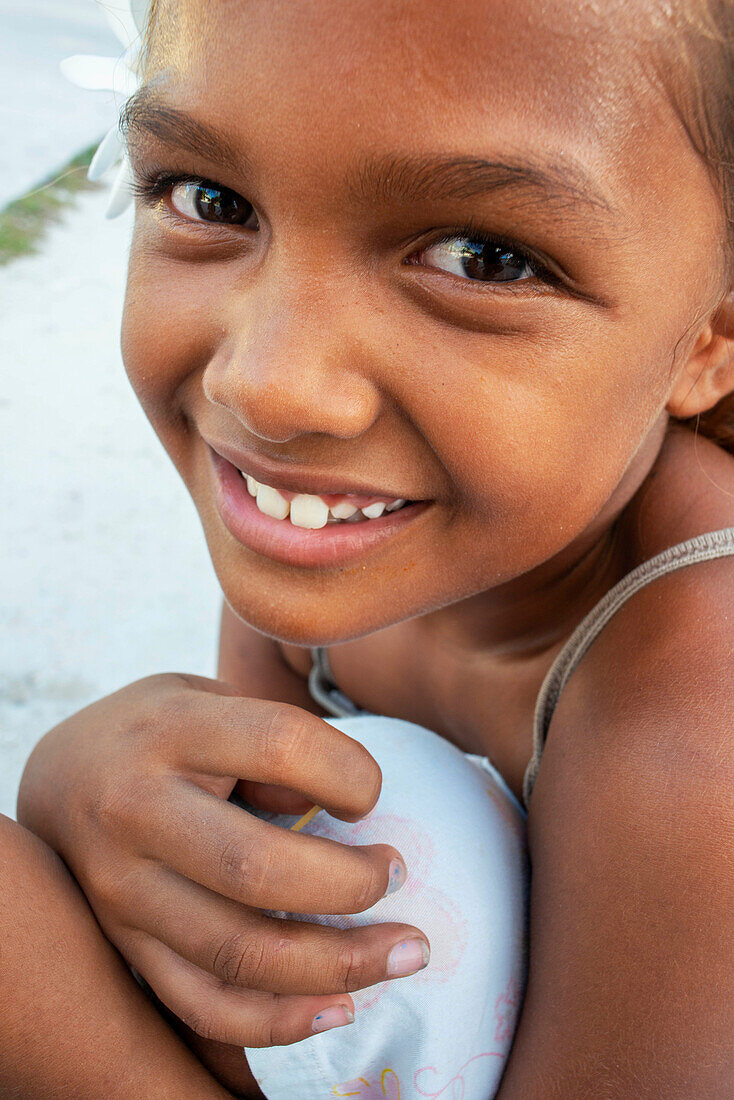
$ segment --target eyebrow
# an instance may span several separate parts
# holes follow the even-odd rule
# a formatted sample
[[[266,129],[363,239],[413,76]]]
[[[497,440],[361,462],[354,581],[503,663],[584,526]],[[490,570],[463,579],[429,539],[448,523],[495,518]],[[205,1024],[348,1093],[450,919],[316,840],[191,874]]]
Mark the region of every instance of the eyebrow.
[[[239,163],[243,160],[242,155],[224,132],[218,128],[202,122],[185,112],[168,105],[156,95],[149,86],[144,85],[130,97],[123,108],[120,116],[120,129],[126,139],[138,132],[151,134],[166,144],[180,148],[208,159]]]
[[[495,159],[467,155],[451,156],[385,156],[367,161],[349,177],[350,189],[355,197],[365,200],[376,197],[386,200],[394,196],[415,203],[439,199],[462,200],[507,189],[524,193],[527,199],[543,205],[549,204],[570,215],[577,206],[588,208],[591,213],[613,215],[616,211],[606,196],[601,193],[588,173],[569,159],[537,161],[517,156]]]
[[[359,202],[399,199],[409,204],[445,199],[462,200],[507,190],[524,195],[526,202],[542,207],[550,205],[573,221],[575,213],[613,216],[617,211],[585,169],[570,158],[535,160],[520,156],[491,159],[470,155],[416,155],[370,157],[346,175],[347,190]],[[139,133],[149,133],[165,143],[211,160],[242,165],[247,160],[226,133],[217,127],[198,120],[186,112],[170,106],[149,86],[144,85],[128,101],[121,112],[120,129],[126,137]]]

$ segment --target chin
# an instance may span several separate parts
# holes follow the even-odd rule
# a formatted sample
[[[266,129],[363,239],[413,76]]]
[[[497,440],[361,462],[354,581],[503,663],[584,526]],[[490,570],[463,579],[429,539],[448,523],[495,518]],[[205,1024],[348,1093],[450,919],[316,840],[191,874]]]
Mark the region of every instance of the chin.
[[[214,567],[224,596],[234,613],[251,627],[280,642],[307,647],[332,645],[357,639],[394,625],[424,611],[423,607],[415,607],[406,591],[401,595],[393,590],[389,600],[375,600],[375,578],[368,583],[350,584],[348,578],[333,574],[301,573],[294,571],[285,579],[281,565],[260,570],[248,569],[231,562],[221,563],[213,556]]]

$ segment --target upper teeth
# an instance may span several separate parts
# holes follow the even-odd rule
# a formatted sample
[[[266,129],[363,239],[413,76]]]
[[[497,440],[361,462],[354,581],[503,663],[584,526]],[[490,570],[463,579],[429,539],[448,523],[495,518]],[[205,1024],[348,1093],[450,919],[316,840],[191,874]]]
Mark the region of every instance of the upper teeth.
[[[348,519],[355,514],[358,510],[356,507],[347,501],[343,501],[333,505],[330,509],[331,513],[334,518],[342,520]]]
[[[329,507],[320,497],[306,494],[297,494],[290,503],[290,518],[293,525],[305,528],[315,529],[323,527],[327,524],[329,513]],[[286,510],[289,504],[285,500]]]
[[[285,519],[289,512],[289,502],[275,489],[266,485],[256,483],[256,500],[258,509],[265,514],[277,519]]]
[[[264,514],[276,519],[285,519],[289,517],[292,524],[301,528],[318,529],[330,522],[344,521],[349,522],[359,521],[363,518],[372,519],[377,518],[386,511],[391,512],[396,511],[406,503],[406,499],[399,499],[387,504],[383,502],[376,502],[359,509],[348,501],[344,500],[330,507],[326,503],[320,496],[305,494],[296,494],[290,502],[275,488],[259,483],[251,476],[241,471],[242,475],[246,480],[249,493],[255,498],[258,509]]]

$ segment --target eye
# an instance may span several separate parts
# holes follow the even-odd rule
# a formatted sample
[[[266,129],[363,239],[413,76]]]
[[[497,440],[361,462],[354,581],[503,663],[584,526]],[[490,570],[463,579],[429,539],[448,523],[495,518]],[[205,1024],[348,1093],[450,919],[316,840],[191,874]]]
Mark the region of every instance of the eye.
[[[419,252],[421,262],[469,280],[487,283],[516,282],[544,276],[544,268],[520,250],[499,239],[479,236],[454,236],[445,237]]]
[[[235,192],[207,181],[187,180],[174,183],[170,190],[170,203],[177,212],[190,220],[207,222],[211,224],[231,226],[244,226],[255,229],[259,226],[252,205]]]

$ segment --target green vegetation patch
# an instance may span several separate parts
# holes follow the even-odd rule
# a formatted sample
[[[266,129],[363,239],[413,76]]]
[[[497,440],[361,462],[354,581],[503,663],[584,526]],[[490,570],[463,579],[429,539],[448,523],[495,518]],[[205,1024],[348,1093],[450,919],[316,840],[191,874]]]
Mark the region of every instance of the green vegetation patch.
[[[61,171],[48,178],[26,195],[14,201],[0,211],[0,266],[4,266],[21,256],[35,254],[47,228],[60,220],[62,213],[73,203],[77,193],[98,189],[100,184],[90,182],[85,174],[97,147],[96,143],[69,161]]]

